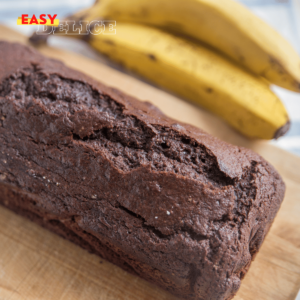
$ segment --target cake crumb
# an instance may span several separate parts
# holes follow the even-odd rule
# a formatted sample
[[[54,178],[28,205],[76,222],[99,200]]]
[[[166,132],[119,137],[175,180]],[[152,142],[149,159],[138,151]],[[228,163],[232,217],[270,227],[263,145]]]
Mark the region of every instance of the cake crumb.
[[[155,219],[159,218],[157,217],[159,216],[155,216]]]
[[[96,199],[97,197],[97,195],[95,194],[94,195],[93,194],[91,198],[93,199]]]
[[[170,213],[171,212],[167,211],[167,215],[170,215]]]

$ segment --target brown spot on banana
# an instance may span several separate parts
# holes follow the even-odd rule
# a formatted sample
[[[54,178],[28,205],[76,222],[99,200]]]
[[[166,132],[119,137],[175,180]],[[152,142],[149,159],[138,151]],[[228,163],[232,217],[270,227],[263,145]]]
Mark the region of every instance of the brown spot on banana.
[[[148,54],[148,56],[151,60],[156,61],[157,61],[157,60],[156,56],[152,54]]]
[[[280,74],[282,75],[286,73],[285,69],[282,65],[280,61],[277,61],[279,60],[275,58],[271,56],[270,55],[269,60],[271,67],[272,68]]]
[[[115,45],[115,43],[113,41],[109,40],[104,40],[103,42],[110,45]]]
[[[140,12],[141,16],[145,17],[149,16],[149,12],[147,8],[145,7],[141,7]]]

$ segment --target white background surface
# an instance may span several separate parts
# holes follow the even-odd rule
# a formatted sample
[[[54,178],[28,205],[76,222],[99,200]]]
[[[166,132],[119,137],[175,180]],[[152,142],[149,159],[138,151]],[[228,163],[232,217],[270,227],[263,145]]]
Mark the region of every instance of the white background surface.
[[[58,19],[61,19],[67,15],[93,4],[95,0],[53,0],[49,1],[35,0],[0,0],[0,22],[5,24],[29,36],[32,32],[36,30],[35,26],[20,26],[16,25],[17,18],[23,14],[28,14],[29,16],[34,13],[38,15],[42,13],[58,14]],[[300,0],[239,0],[249,7],[254,13],[263,19],[282,34],[296,49],[300,54]],[[271,142],[283,148],[300,156],[300,94],[287,91],[277,87],[272,87],[285,104],[290,116],[292,123],[291,129],[286,136]],[[84,42],[61,37],[52,36],[48,43],[52,46],[62,48],[76,52],[97,60],[102,60],[101,56],[91,49]]]

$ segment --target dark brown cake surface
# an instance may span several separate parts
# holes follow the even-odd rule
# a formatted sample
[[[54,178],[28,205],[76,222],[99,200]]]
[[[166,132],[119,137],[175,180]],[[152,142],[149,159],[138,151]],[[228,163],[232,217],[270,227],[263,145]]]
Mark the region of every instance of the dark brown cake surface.
[[[238,289],[241,282],[271,225],[283,199],[285,187],[280,177],[271,165],[252,151],[225,143],[194,127],[170,119],[149,103],[141,102],[117,90],[105,86],[57,61],[44,57],[34,50],[19,44],[0,42],[0,203],[131,272],[185,299],[212,300],[231,299]]]

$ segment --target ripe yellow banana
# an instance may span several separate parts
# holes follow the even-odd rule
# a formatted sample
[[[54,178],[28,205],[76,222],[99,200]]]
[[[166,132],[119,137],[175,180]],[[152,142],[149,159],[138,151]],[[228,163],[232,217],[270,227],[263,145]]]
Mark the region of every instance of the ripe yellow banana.
[[[300,92],[300,58],[291,45],[274,30],[243,6],[233,0],[100,0],[86,14],[85,19],[90,21],[101,18],[125,22],[145,24],[164,29],[171,32],[185,35],[204,42],[225,54],[254,73],[265,78],[272,83],[293,91]]]
[[[286,132],[289,126],[288,115],[282,103],[270,89],[266,81],[260,77],[250,74],[226,59],[201,45],[194,44],[154,28],[133,24],[117,23],[117,35],[91,35],[89,42],[96,49],[128,68],[133,70],[161,86],[171,90],[186,98],[191,100],[220,116],[240,132],[249,137],[267,139],[278,137]]]

